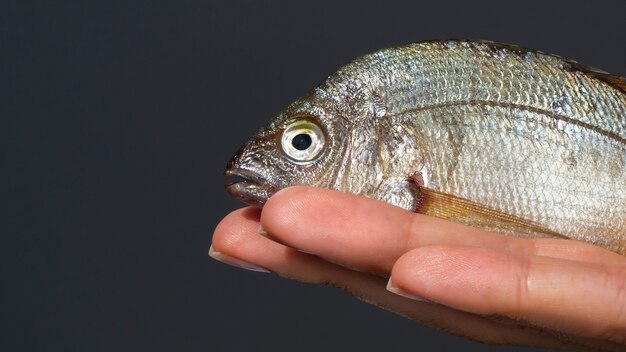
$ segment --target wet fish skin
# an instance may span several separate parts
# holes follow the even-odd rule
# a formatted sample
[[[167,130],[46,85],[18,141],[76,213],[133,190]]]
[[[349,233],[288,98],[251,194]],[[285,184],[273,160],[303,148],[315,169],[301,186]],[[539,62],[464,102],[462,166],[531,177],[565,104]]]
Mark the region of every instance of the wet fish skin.
[[[291,185],[309,185],[329,188],[385,201],[403,208],[502,233],[536,237],[564,237],[593,243],[626,255],[626,84],[623,79],[550,55],[513,46],[493,43],[451,40],[423,42],[383,50],[358,58],[340,69],[306,95],[294,102],[255,135],[228,163],[227,174],[240,176],[246,180],[226,187],[233,196],[249,204],[260,206],[275,192]],[[312,160],[303,162],[288,156],[281,141],[294,121],[302,120],[318,125],[323,135],[323,151]]]

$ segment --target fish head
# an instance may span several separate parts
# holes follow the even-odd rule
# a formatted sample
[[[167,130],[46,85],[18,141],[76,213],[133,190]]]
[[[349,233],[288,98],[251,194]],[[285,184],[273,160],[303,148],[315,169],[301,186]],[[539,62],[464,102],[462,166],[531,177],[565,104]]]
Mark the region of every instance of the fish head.
[[[225,173],[226,176],[235,176],[240,179],[225,186],[230,195],[245,203],[261,207],[273,194],[284,188],[295,185],[306,185],[331,188],[341,165],[341,155],[346,146],[346,135],[351,123],[337,107],[337,100],[333,98],[327,89],[317,88],[292,104],[252,137],[233,157],[228,163]]]

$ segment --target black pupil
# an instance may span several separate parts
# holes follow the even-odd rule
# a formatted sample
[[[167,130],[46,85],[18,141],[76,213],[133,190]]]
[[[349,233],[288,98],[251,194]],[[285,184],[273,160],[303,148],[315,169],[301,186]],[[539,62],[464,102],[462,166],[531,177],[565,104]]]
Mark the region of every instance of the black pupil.
[[[307,134],[297,134],[292,140],[292,145],[295,149],[300,150],[305,150],[309,148],[311,146],[312,142],[311,136]]]

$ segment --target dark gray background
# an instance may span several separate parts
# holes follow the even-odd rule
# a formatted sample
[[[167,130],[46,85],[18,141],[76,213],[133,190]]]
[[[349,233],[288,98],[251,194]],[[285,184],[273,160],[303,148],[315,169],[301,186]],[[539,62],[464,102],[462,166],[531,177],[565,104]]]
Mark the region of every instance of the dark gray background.
[[[405,350],[525,351],[521,348],[484,346],[439,332],[367,305],[338,290],[291,282],[274,276],[234,269],[206,257],[212,232],[219,219],[240,205],[222,189],[224,164],[257,128],[348,60],[379,48],[433,38],[474,38],[513,43],[565,56],[616,74],[626,75],[626,26],[623,1],[588,1],[582,8],[572,2],[524,1],[472,2],[329,2],[149,1],[65,2],[61,4],[7,1],[0,7],[0,107],[2,202],[2,271],[2,345],[22,350],[157,351],[345,350],[356,351]]]

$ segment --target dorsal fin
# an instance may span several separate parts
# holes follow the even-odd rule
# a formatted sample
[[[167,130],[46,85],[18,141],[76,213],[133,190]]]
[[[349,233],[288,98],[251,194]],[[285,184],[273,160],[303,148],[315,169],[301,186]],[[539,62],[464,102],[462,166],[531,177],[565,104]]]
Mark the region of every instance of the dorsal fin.
[[[582,72],[588,75],[606,83],[626,94],[626,77],[619,76],[611,74],[601,70],[588,66],[586,66],[575,61],[569,60],[563,60],[570,65],[572,69]]]

